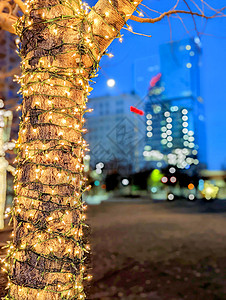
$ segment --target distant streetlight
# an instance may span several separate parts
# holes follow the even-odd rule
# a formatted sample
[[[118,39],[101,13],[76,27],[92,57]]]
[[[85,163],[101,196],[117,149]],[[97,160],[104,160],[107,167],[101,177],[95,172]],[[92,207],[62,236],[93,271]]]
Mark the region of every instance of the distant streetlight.
[[[107,82],[108,87],[112,87],[111,88],[115,86],[115,82],[116,83],[114,79],[108,79]]]
[[[123,179],[122,180],[122,185],[127,186],[129,184],[129,180],[125,178]]]

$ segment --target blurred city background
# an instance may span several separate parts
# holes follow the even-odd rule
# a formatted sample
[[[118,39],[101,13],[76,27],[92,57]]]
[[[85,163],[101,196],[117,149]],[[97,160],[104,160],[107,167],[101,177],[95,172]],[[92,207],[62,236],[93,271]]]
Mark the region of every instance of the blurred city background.
[[[92,188],[83,198],[90,205],[89,216],[93,231],[91,239],[94,246],[94,272],[96,276],[95,284],[91,290],[89,299],[173,299],[195,299],[200,300],[225,299],[225,286],[223,282],[224,253],[226,198],[226,166],[225,77],[226,63],[225,59],[226,37],[222,29],[226,27],[226,18],[218,18],[208,21],[196,20],[196,25],[191,17],[186,16],[182,19],[176,17],[154,24],[136,24],[129,22],[136,32],[153,36],[147,37],[136,35],[124,30],[122,40],[115,40],[109,48],[110,56],[103,57],[99,74],[87,105],[94,111],[86,115],[85,127],[88,131],[86,137],[90,150],[85,157],[85,171]],[[17,94],[19,87],[12,76],[19,75],[19,57],[15,52],[18,38],[1,30],[0,36],[0,213],[7,221],[13,198],[14,146],[19,124],[21,97]],[[168,4],[154,0],[143,2],[161,11],[169,10]],[[6,241],[7,234],[2,237],[1,243]],[[218,1],[212,1],[212,5],[218,5]],[[91,5],[97,1],[88,1]]]
[[[185,199],[192,201],[199,199],[211,200],[225,198],[226,190],[225,182],[226,158],[224,149],[226,142],[224,135],[226,125],[224,121],[225,109],[225,65],[224,54],[226,39],[221,31],[225,24],[225,18],[216,18],[207,22],[200,18],[195,21],[188,16],[182,18],[172,18],[169,24],[167,19],[151,26],[147,24],[128,24],[135,26],[135,31],[152,37],[136,35],[122,29],[123,37],[114,41],[108,50],[110,54],[102,59],[96,83],[92,83],[93,90],[88,105],[94,111],[86,115],[85,127],[89,130],[86,136],[90,149],[85,158],[85,170],[93,188],[87,199],[89,203],[96,203],[115,195],[130,196],[148,196],[154,200],[168,200]],[[7,166],[4,154],[9,164],[13,165],[13,141],[17,139],[20,111],[18,107],[22,100],[17,92],[19,88],[13,77],[19,75],[19,57],[15,52],[18,39],[9,33],[1,31],[0,63],[1,67],[0,79],[1,107],[1,140],[2,178],[6,177],[5,172],[8,167],[7,207],[12,202],[12,179],[13,167]],[[167,10],[167,6],[151,0],[154,10],[157,6],[160,11]]]

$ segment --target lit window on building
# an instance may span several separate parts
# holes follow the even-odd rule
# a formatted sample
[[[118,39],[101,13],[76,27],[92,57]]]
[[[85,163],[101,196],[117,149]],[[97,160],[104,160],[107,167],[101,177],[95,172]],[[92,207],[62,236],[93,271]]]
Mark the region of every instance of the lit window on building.
[[[170,115],[170,111],[169,113],[168,111],[164,113],[165,118],[166,117],[169,117]]]
[[[192,66],[192,64],[191,63],[187,63],[186,66],[187,68],[191,68]]]
[[[179,111],[178,110],[178,106],[171,106],[170,110],[173,112]]]
[[[155,114],[159,113],[161,110],[161,106],[159,105],[153,105],[153,110]]]
[[[197,155],[198,151],[197,153],[197,150],[193,150],[192,153],[193,155]]]

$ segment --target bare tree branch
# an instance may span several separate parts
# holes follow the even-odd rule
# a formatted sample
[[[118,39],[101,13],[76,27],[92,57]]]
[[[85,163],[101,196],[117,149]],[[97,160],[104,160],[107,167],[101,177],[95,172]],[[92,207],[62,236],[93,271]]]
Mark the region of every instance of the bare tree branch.
[[[0,13],[0,27],[4,30],[14,34],[16,34],[15,29],[13,26],[17,21],[18,18],[16,16],[10,15],[7,13]]]
[[[194,15],[193,16],[192,11],[186,0],[183,0],[183,1],[187,7],[191,14],[194,24],[195,30],[198,37],[199,35],[199,33],[197,27],[196,21]],[[203,12],[202,10],[201,15],[204,15],[204,11]]]
[[[20,0],[14,0],[15,3],[18,4],[18,5],[23,13],[25,13],[26,9],[26,7],[24,3]]]
[[[164,17],[169,16],[175,14],[189,14],[189,15],[202,17],[206,19],[211,19],[215,17],[221,12],[226,9],[226,7],[223,7],[217,12],[213,15],[211,16],[207,16],[203,13],[204,14],[200,13],[191,11],[179,10],[172,10],[162,13],[159,17],[153,18],[143,18],[132,15],[130,18],[130,20],[131,20],[142,23],[155,23],[161,21]]]
[[[4,0],[0,2],[0,26],[2,29],[15,34],[15,30],[13,26],[16,22],[18,18],[13,13],[13,5],[7,1],[5,0]],[[20,1],[22,0],[18,0]]]

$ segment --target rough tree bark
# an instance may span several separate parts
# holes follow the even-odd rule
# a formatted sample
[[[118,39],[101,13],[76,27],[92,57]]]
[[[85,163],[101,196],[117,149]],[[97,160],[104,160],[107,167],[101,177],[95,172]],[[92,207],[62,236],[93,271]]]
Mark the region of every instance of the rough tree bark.
[[[35,0],[29,2],[27,12],[20,20],[17,25],[17,32],[21,39],[22,75],[20,79],[23,96],[22,116],[17,147],[18,151],[17,161],[18,165],[15,183],[16,197],[14,203],[13,224],[14,222],[13,241],[9,248],[9,290],[7,299],[29,300],[34,299],[85,299],[82,283],[83,279],[88,277],[84,269],[85,252],[90,250],[84,234],[84,205],[81,199],[81,195],[84,190],[85,180],[83,173],[83,157],[87,146],[83,139],[83,126],[86,109],[87,96],[90,90],[89,85],[89,79],[94,75],[101,57],[112,40],[118,36],[120,30],[142,0],[133,1],[127,0],[99,0],[95,7],[88,13],[79,0]]]

